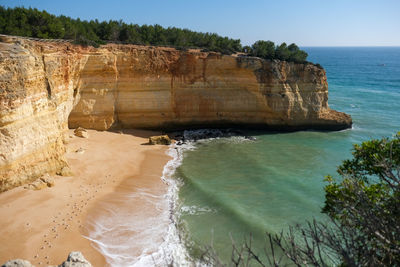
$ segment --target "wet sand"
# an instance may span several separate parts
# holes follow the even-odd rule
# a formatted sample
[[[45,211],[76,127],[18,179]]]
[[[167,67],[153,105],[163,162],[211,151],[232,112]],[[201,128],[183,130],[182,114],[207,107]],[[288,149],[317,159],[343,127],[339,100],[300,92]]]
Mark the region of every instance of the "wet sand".
[[[89,139],[74,137],[68,139],[66,158],[74,175],[70,177],[53,176],[55,181],[55,186],[36,191],[26,189],[22,186],[0,194],[0,258],[0,263],[17,258],[25,259],[38,266],[57,265],[64,261],[71,251],[81,251],[87,260],[95,266],[108,266],[106,260],[96,247],[95,243],[84,237],[92,230],[96,218],[103,218],[109,216],[110,209],[105,207],[112,205],[114,209],[128,207],[130,212],[135,212],[136,222],[146,222],[151,218],[155,218],[165,211],[163,207],[149,203],[140,198],[135,198],[131,204],[116,196],[127,196],[127,192],[145,192],[154,198],[160,197],[167,191],[167,187],[161,180],[162,171],[169,158],[165,153],[167,146],[154,146],[146,145],[149,136],[160,134],[156,132],[133,130],[126,130],[122,133],[89,131]],[[145,246],[146,242],[142,243],[138,240],[137,254],[142,254],[140,245]],[[161,236],[155,242],[161,242]],[[74,135],[69,131],[70,136]]]

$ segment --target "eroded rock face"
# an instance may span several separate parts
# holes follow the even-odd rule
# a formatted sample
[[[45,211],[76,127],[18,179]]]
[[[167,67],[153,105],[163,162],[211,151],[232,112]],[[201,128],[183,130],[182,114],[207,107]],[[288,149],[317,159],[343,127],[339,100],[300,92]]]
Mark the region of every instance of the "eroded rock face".
[[[67,50],[68,45],[64,44],[59,46],[45,44],[41,45],[25,40],[0,36],[0,45],[0,192],[8,189],[34,180],[45,173],[53,173],[67,165],[64,159],[65,148],[63,142],[67,126],[68,117],[73,105],[73,93],[79,80],[79,71],[84,65],[84,56],[78,53]]]
[[[351,117],[328,108],[328,88],[325,71],[311,64],[299,64],[248,57],[222,56],[215,53],[192,51],[178,51],[174,49],[127,45],[108,45],[98,48],[78,46],[63,42],[41,42],[0,35],[0,192],[34,180],[45,173],[54,173],[66,166],[64,142],[67,128],[82,127],[88,129],[106,130],[114,127],[170,130],[177,129],[236,126],[286,130],[307,129],[324,129],[335,130],[351,127]]]
[[[93,129],[105,130],[112,127],[139,128],[171,130],[193,128],[234,126],[286,130],[309,129],[342,129],[351,126],[351,118],[347,115],[330,110],[328,106],[328,88],[325,71],[312,64],[299,64],[277,61],[269,61],[252,57],[222,56],[216,53],[182,52],[168,48],[153,48],[149,47],[108,45],[94,53],[89,53],[87,62],[80,74],[79,100],[69,116],[69,127],[74,128],[80,126]]]

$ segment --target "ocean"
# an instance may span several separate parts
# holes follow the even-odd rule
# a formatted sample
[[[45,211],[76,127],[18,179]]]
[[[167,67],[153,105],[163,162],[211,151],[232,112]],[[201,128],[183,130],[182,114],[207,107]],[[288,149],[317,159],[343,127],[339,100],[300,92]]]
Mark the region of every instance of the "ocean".
[[[111,266],[164,266],[171,262],[176,266],[190,266],[189,262],[203,251],[204,247],[212,245],[222,260],[228,262],[232,251],[232,242],[239,246],[252,234],[253,247],[264,248],[266,232],[279,233],[296,224],[303,224],[308,220],[325,218],[320,212],[324,202],[324,177],[329,174],[336,176],[336,167],[345,159],[351,157],[352,145],[373,138],[390,137],[400,130],[400,47],[340,48],[305,47],[311,62],[319,63],[326,69],[329,86],[329,104],[331,108],[350,114],[353,119],[353,129],[333,132],[303,131],[287,133],[250,131],[241,136],[205,139],[171,146],[168,152],[173,159],[165,166],[162,179],[169,185],[168,194],[162,197],[146,196],[147,201],[153,202],[159,207],[168,207],[162,218],[152,218],[152,221],[170,220],[169,229],[138,230],[136,214],[125,213],[121,215],[120,209],[113,209],[109,216],[98,218],[93,223],[94,229],[87,237],[94,241]],[[164,236],[162,244],[155,243],[140,251],[131,251],[138,241],[132,236],[138,236],[150,242],[160,234]],[[125,238],[116,238],[119,230]],[[133,193],[131,197],[145,197]],[[189,131],[185,135],[197,134]]]
[[[276,233],[287,230],[290,225],[303,224],[308,220],[325,218],[320,212],[324,202],[324,176],[330,174],[337,177],[336,168],[343,160],[351,157],[352,144],[357,143],[373,138],[390,137],[400,130],[400,47],[348,47],[338,48],[306,47],[311,62],[319,63],[326,69],[329,87],[329,104],[331,108],[351,114],[354,124],[352,129],[335,132],[303,131],[288,133],[246,132],[255,139],[250,140],[243,137],[217,138],[190,143],[190,149],[183,149],[183,159],[181,164],[176,170],[173,177],[180,181],[179,197],[176,211],[179,227],[190,255],[198,256],[203,247],[211,244],[222,259],[228,261],[232,251],[232,242],[239,245],[252,234],[254,247],[264,248],[265,232]]]

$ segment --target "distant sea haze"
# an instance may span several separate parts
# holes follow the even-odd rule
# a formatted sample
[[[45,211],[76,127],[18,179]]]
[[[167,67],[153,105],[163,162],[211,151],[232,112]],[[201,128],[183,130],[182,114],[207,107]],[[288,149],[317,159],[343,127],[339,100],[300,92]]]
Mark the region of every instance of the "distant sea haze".
[[[262,250],[265,231],[279,232],[296,223],[302,223],[313,218],[324,219],[320,212],[324,200],[323,179],[326,174],[335,175],[336,167],[343,160],[350,157],[352,145],[371,138],[389,137],[400,130],[400,47],[303,47],[309,55],[308,61],[321,64],[326,70],[329,86],[329,104],[331,108],[351,114],[354,124],[352,129],[336,132],[325,132],[305,131],[290,133],[275,133],[251,132],[246,134],[256,137],[255,141],[237,137],[204,140],[193,144],[196,148],[184,152],[183,164],[175,171],[175,177],[184,182],[179,192],[179,200],[182,207],[178,212],[183,226],[180,230],[188,233],[189,244],[193,247],[200,245],[208,245],[212,239],[214,246],[224,259],[229,259],[231,255],[231,245],[230,234],[238,244],[251,232],[256,242]]]

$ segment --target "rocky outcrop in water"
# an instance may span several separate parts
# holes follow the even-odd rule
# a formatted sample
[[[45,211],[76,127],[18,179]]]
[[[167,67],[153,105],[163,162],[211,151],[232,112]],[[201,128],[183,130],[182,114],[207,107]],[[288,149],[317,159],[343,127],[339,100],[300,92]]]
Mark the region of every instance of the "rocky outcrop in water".
[[[33,181],[45,173],[55,173],[66,167],[64,142],[67,129],[81,127],[89,129],[106,130],[112,128],[134,128],[168,130],[213,127],[250,127],[259,129],[286,130],[317,129],[340,130],[351,126],[351,117],[345,114],[328,108],[328,85],[324,69],[310,63],[302,64],[265,60],[253,57],[228,56],[210,52],[190,51],[179,51],[172,48],[110,44],[98,48],[77,46],[66,42],[44,42],[0,35],[0,191]]]

